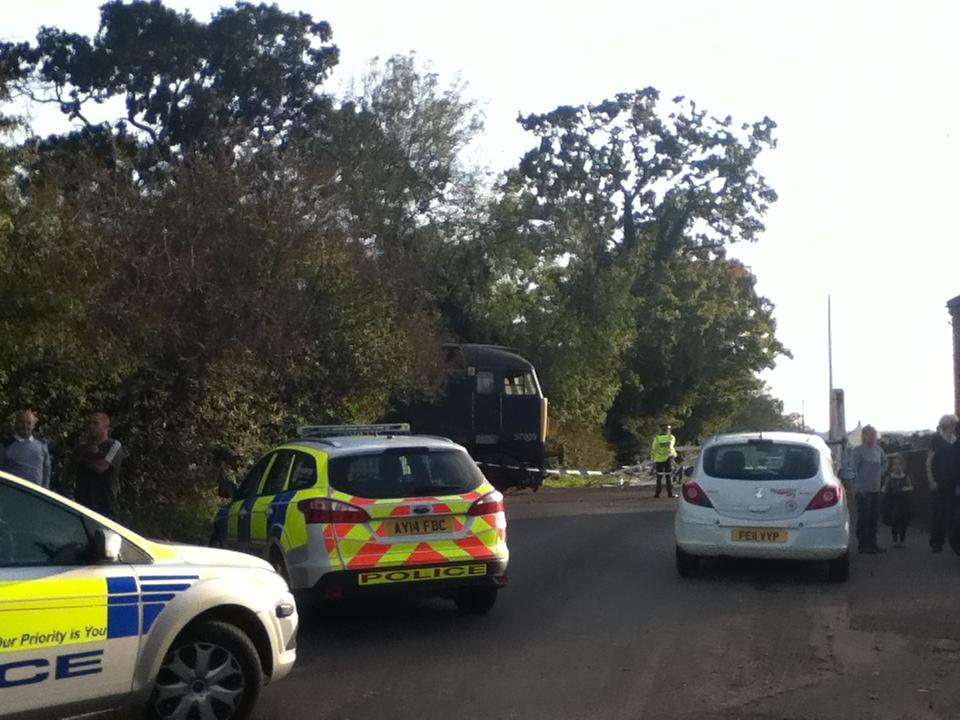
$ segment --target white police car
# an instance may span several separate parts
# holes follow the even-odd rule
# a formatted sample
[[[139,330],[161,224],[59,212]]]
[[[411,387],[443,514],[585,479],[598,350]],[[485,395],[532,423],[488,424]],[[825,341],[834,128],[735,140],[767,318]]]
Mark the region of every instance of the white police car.
[[[294,663],[298,618],[293,598],[284,582],[266,562],[230,551],[153,543],[69,500],[0,471],[0,714],[5,718],[86,716],[109,712],[124,717],[237,719],[249,716],[264,683],[285,677]]]

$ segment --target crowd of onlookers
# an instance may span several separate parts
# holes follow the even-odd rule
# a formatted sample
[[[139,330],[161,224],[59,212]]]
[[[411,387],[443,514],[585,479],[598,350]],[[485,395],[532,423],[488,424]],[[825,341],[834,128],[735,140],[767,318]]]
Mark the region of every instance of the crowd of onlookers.
[[[852,475],[851,483],[855,498],[857,542],[860,553],[875,554],[885,551],[877,542],[880,521],[890,527],[894,549],[905,545],[907,529],[914,512],[914,497],[918,479],[908,475],[903,455],[897,454],[889,457],[880,446],[876,429],[867,424],[862,431],[862,444],[851,450],[846,462]],[[958,417],[951,414],[942,416],[932,440],[926,463],[926,476],[931,502],[930,546],[934,552],[941,552],[955,524],[953,520],[958,507],[960,488],[960,444],[957,437]]]
[[[89,416],[86,430],[64,464],[61,481],[69,481],[74,486],[73,494],[76,501],[110,518],[116,518],[118,513],[119,473],[124,455],[122,444],[111,437],[111,419],[107,413],[98,410]],[[53,464],[49,445],[43,437],[36,433],[38,418],[34,409],[23,409],[16,413],[13,432],[0,437],[0,469],[51,490]]]

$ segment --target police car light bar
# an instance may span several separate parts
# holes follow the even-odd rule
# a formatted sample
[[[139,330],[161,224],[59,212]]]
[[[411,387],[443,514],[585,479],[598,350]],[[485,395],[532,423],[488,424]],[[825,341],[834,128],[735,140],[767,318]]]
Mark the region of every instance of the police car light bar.
[[[372,436],[395,435],[410,435],[410,423],[383,423],[385,424],[353,425],[310,425],[298,427],[298,431],[302,437],[314,437],[318,438],[331,437]]]

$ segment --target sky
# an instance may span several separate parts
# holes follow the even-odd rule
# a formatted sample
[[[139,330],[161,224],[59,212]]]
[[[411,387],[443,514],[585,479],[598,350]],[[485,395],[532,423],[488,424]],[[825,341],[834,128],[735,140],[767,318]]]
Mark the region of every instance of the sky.
[[[284,0],[276,4],[329,21],[342,57],[329,86],[335,91],[362,73],[372,58],[414,52],[446,81],[459,76],[484,110],[486,129],[471,153],[497,173],[515,164],[532,142],[516,123],[517,113],[546,112],[562,104],[594,103],[620,92],[654,86],[666,97],[685,95],[712,114],[748,123],[769,116],[777,122],[778,147],[759,160],[759,168],[781,197],[764,218],[768,229],[757,243],[730,249],[757,274],[757,290],[775,304],[779,338],[793,354],[763,375],[789,412],[804,412],[808,424],[825,431],[828,421],[827,296],[832,298],[834,386],[845,389],[847,426],[871,422],[882,430],[931,429],[940,415],[953,409],[951,327],[944,303],[960,293],[960,216],[955,209],[960,161],[960,61],[954,49],[960,2],[695,2],[690,0],[619,2],[593,0],[589,5],[521,0],[466,3],[444,1]],[[3,16],[0,38],[30,40],[42,24],[93,35],[98,23],[97,1],[34,0]],[[206,21],[223,3],[213,0],[166,0],[166,5]],[[53,131],[37,115],[35,129]]]

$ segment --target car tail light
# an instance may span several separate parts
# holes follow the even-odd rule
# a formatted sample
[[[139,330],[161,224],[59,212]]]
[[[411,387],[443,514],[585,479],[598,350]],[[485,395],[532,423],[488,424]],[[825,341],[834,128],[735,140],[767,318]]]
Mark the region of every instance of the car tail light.
[[[483,496],[473,503],[467,512],[467,516],[477,516],[498,513],[504,511],[503,495],[499,492],[495,491]]]
[[[713,506],[711,502],[701,487],[696,482],[691,480],[684,483],[682,487],[682,495],[684,500],[689,503],[703,507],[712,508]]]
[[[805,510],[823,509],[837,505],[842,497],[842,487],[838,486],[827,486],[820,489],[817,493],[811,500]]]
[[[324,498],[310,498],[299,502],[298,507],[305,517],[307,524],[322,523],[363,523],[369,521],[370,517],[365,510],[350,504]]]

